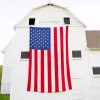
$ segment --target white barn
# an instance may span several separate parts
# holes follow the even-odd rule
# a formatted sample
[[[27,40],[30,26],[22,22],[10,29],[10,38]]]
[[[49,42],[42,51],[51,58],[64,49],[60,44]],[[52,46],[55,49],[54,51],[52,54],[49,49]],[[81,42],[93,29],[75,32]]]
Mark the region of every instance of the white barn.
[[[90,49],[95,49],[95,47],[90,47],[88,48],[86,40],[86,36],[85,31],[86,26],[67,9],[58,5],[52,4],[46,4],[39,7],[32,9],[19,23],[14,26],[15,33],[16,33],[12,40],[11,41],[6,47],[3,51],[5,55],[4,59],[2,84],[8,82],[10,86],[9,85],[10,91],[10,100],[21,100],[38,99],[36,100],[45,99],[43,100],[50,99],[54,100],[57,99],[72,100],[99,100],[100,96],[100,81],[99,76],[100,78],[99,71],[100,61],[98,61],[100,53],[99,51],[93,51]],[[72,85],[72,89],[73,90],[64,92],[56,93],[43,93],[27,92],[27,88],[28,70],[28,65],[29,39],[29,27],[32,26],[59,26],[62,25],[68,25],[69,27],[69,58],[71,75]],[[1,93],[5,93],[4,87],[2,85]],[[93,75],[92,66],[94,70],[94,74],[98,73],[96,74],[98,75]],[[4,80],[7,76],[8,80],[9,81]],[[31,24],[30,20],[31,21],[33,22]],[[7,68],[7,73],[6,71]]]

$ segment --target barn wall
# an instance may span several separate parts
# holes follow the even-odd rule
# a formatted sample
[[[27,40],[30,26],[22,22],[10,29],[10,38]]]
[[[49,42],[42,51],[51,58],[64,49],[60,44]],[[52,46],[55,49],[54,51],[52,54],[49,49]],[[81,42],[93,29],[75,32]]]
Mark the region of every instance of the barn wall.
[[[3,63],[2,74],[1,87],[1,94],[10,94],[10,90],[11,80],[11,75],[12,65],[11,65],[13,61],[12,62],[11,55],[11,51],[9,51],[10,49],[10,44],[8,49],[7,47],[6,50]]]
[[[2,75],[1,88],[1,94],[10,94],[10,90],[11,82],[11,73],[12,67],[5,66],[4,68],[3,66]]]
[[[64,23],[63,18],[66,17],[70,17],[71,23],[70,25],[75,26],[85,26],[79,22],[76,18],[67,11],[66,10],[59,7],[51,6],[47,6],[40,8],[36,10],[32,10],[34,11],[28,15],[30,16],[26,16],[20,24],[17,24],[19,25],[15,27],[28,27],[29,25],[29,18],[36,18],[35,26],[36,24],[36,26],[45,25],[43,24],[48,25],[48,21],[49,22],[53,22],[53,25],[57,25],[58,22],[60,25],[64,25]],[[46,22],[47,24],[45,24]]]
[[[86,46],[85,33],[85,28],[83,27],[71,27],[70,25],[69,30],[69,57],[70,63],[71,75],[73,86],[73,90],[69,92],[61,93],[61,95],[59,96],[63,97],[70,98],[70,100],[72,100],[76,98],[78,99],[81,98],[81,99],[82,100],[82,98],[85,98],[85,100],[89,100],[90,96],[89,98],[90,93],[89,92],[90,85],[91,85],[89,80],[90,78],[88,64],[88,58],[87,54],[88,54]],[[16,31],[16,37],[13,42],[12,45],[13,48],[16,48],[17,49],[14,51],[12,51],[13,56],[15,54],[17,55],[13,58],[11,58],[16,60],[16,64],[12,65],[14,66],[12,70],[12,77],[11,94],[11,100],[23,100],[23,97],[26,100],[29,98],[31,99],[32,98],[37,95],[37,99],[40,100],[40,97],[38,99],[38,94],[30,93],[26,92],[27,87],[28,71],[28,60],[23,60],[20,58],[21,54],[21,51],[29,51],[29,28],[17,28]],[[72,50],[81,50],[82,54],[82,58],[78,59],[72,58]],[[49,95],[43,94],[47,96],[44,97],[44,95],[42,99],[44,99],[48,98]],[[53,94],[51,94],[51,99],[53,99]],[[58,95],[55,99],[59,97]],[[18,45],[18,48],[15,46]],[[19,86],[20,87],[15,87],[15,86]],[[68,95],[67,97],[65,96]],[[88,91],[87,89],[88,87]],[[39,95],[41,96],[43,95]]]
[[[10,42],[8,46],[7,45],[6,50],[4,54],[4,58],[3,65],[2,74],[1,87],[1,94],[10,94],[11,78],[12,72],[12,66],[13,68],[12,64],[15,63],[13,62],[17,60],[15,60],[13,55],[15,55],[11,52],[15,50],[13,49],[12,48],[12,42]],[[15,37],[11,40],[13,41],[13,40]]]
[[[91,75],[90,79],[91,85],[91,99],[95,100],[93,99],[98,100],[100,99],[100,75],[93,75],[93,71],[92,68],[95,67],[100,67],[100,60],[99,62],[100,56],[100,50],[96,49],[98,50],[94,49],[91,49],[93,50],[89,49],[88,52],[89,52],[88,55],[89,56],[88,59],[89,57],[88,61],[89,67],[91,71]]]

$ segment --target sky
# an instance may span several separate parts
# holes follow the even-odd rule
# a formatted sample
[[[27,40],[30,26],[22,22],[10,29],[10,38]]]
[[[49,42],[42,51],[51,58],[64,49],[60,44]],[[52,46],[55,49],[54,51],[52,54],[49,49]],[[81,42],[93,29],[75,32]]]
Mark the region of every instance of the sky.
[[[44,4],[49,2],[49,0],[0,0],[0,65],[2,65],[3,64],[4,54],[2,54],[2,50],[7,44],[15,34],[15,32],[13,28],[14,25],[18,22],[33,8]],[[57,4],[63,6],[67,8],[83,22],[88,27],[85,29],[90,30],[100,30],[100,0],[50,0],[51,3]]]

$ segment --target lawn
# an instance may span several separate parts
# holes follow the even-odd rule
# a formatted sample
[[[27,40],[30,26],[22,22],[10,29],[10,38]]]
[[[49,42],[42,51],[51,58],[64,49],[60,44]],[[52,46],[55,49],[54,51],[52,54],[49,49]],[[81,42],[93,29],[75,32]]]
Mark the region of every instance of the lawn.
[[[1,84],[2,72],[2,66],[0,66],[0,91],[1,89]],[[0,98],[0,100],[1,100],[1,99]]]
[[[2,71],[2,66],[0,66],[0,81],[1,83]]]
[[[10,95],[2,94],[0,94],[0,100],[10,100]]]

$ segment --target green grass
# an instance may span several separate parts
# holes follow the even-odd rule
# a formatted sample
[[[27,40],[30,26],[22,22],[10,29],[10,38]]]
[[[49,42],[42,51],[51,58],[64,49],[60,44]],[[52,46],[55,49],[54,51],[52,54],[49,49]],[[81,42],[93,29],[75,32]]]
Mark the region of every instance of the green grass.
[[[2,66],[0,66],[0,81],[1,83],[2,73]]]
[[[0,94],[0,100],[10,100],[10,95],[2,94]]]
[[[1,84],[2,73],[2,66],[0,66],[0,82]],[[0,86],[0,92],[1,90],[1,85]]]

